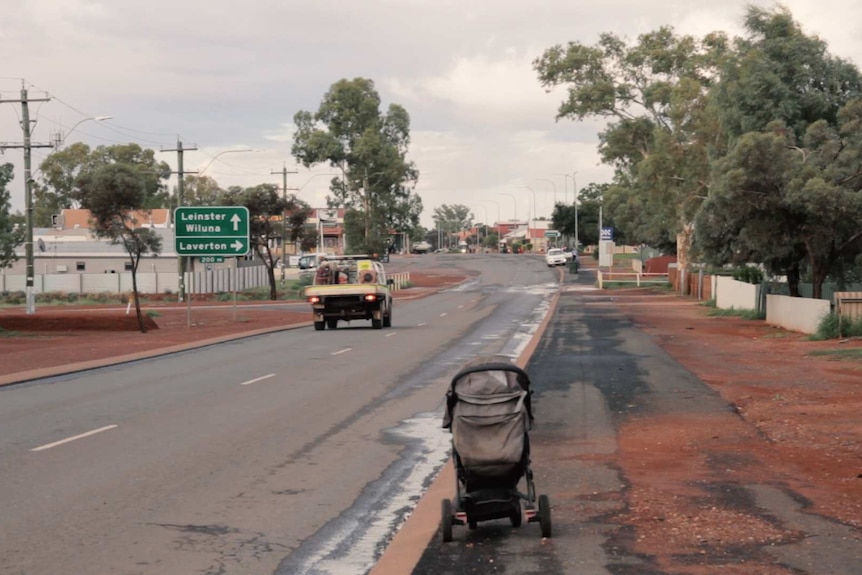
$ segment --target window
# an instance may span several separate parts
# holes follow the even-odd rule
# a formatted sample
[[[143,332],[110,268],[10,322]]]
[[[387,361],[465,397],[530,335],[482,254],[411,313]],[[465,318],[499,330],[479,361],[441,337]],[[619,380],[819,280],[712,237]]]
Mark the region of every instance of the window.
[[[76,262],[76,271],[85,271],[85,266],[86,268],[85,262]]]
[[[125,262],[124,267],[125,271],[129,271],[128,272],[132,271],[132,263],[130,262]]]

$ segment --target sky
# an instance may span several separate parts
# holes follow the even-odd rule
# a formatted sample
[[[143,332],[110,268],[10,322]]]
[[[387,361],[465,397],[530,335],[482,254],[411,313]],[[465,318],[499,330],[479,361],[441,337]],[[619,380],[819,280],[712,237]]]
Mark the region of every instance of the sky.
[[[547,48],[572,41],[593,45],[604,31],[635,41],[638,35],[668,24],[680,33],[700,35],[719,29],[738,36],[747,1],[683,0],[244,0],[26,0],[0,0],[2,63],[0,67],[0,99],[18,99],[23,82],[32,98],[52,98],[30,104],[34,143],[48,143],[62,133],[65,146],[80,140],[92,146],[136,142],[176,168],[176,145],[196,149],[185,153],[185,170],[201,170],[224,186],[283,182],[277,171],[288,168],[288,186],[313,207],[325,207],[330,169],[325,164],[305,169],[290,155],[295,112],[316,110],[325,91],[340,78],[372,78],[385,106],[401,104],[411,116],[410,158],[421,172],[416,190],[423,202],[422,224],[432,228],[433,209],[442,205],[466,204],[480,222],[549,216],[555,201],[574,201],[574,187],[611,181],[612,169],[601,164],[597,153],[601,121],[555,120],[564,90],[545,91],[531,65]],[[856,0],[784,0],[803,30],[828,42],[831,53],[862,66],[862,4]],[[0,143],[21,143],[20,104],[0,103]],[[13,210],[24,210],[23,151],[10,148],[0,159],[14,164],[16,176],[11,185]],[[33,175],[38,179],[37,167],[51,149],[33,149]],[[755,0],[754,4],[769,7],[774,3]],[[103,122],[88,118],[112,116]]]

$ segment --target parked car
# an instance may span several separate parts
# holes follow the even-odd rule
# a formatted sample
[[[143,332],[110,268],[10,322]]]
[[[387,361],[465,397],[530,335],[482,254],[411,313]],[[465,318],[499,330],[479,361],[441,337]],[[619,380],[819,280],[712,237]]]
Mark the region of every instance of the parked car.
[[[552,248],[545,254],[546,264],[550,267],[561,265],[566,265],[568,259],[562,249],[556,248]]]

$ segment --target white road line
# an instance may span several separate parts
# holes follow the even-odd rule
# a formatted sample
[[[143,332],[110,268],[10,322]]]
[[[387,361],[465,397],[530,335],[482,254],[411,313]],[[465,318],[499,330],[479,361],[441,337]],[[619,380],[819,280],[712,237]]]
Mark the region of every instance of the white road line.
[[[66,443],[87,437],[118,427],[115,423],[114,425],[110,425],[87,432],[55,442],[43,445],[39,447],[29,450],[35,452],[46,450]]]
[[[459,305],[458,308],[458,309],[462,309],[464,307],[463,305]]]
[[[444,317],[448,314],[445,312],[443,313],[442,314],[441,312],[440,317]]]
[[[331,355],[339,355],[348,352],[352,350],[352,348],[344,348],[344,349],[334,352],[331,353]]]
[[[275,377],[276,374],[269,374],[264,376],[263,376],[247,381],[241,383],[240,385],[244,385],[242,386],[253,384],[270,378]]]
[[[424,321],[423,323],[420,323],[416,325],[419,327],[421,327],[427,325]]]
[[[384,337],[391,337],[397,334],[397,332],[390,332]]]

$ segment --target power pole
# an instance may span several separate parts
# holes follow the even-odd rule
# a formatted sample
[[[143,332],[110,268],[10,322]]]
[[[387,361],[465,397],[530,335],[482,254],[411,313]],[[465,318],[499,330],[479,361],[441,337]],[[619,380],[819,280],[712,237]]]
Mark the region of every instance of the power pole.
[[[285,162],[281,171],[271,171],[271,174],[281,174],[283,178],[283,183],[282,187],[283,195],[283,200],[285,204],[285,208],[282,214],[282,223],[283,225],[282,236],[281,282],[284,286],[287,263],[286,245],[287,237],[286,223],[287,183],[287,174],[297,174],[299,171],[287,171]]]
[[[183,155],[184,151],[193,151],[198,149],[197,146],[184,148],[182,141],[178,140],[176,148],[170,149],[162,149],[161,152],[177,152],[178,156],[176,175],[178,175],[177,196],[177,207],[183,206],[184,188],[184,175],[189,172],[184,172]],[[182,302],[185,298],[185,257],[177,255],[178,267],[178,301]],[[174,217],[172,217],[175,236],[177,232],[177,224]]]
[[[22,84],[20,99],[0,99],[0,103],[20,103],[22,107],[22,113],[21,126],[23,130],[23,144],[0,144],[0,150],[22,148],[24,152],[24,174],[26,225],[25,253],[26,261],[26,314],[35,314],[34,278],[33,225],[32,180],[31,171],[31,148],[53,147],[53,144],[32,144],[31,139],[31,123],[29,113],[29,102],[43,102],[50,101],[50,97],[38,98],[29,98],[27,90]]]

